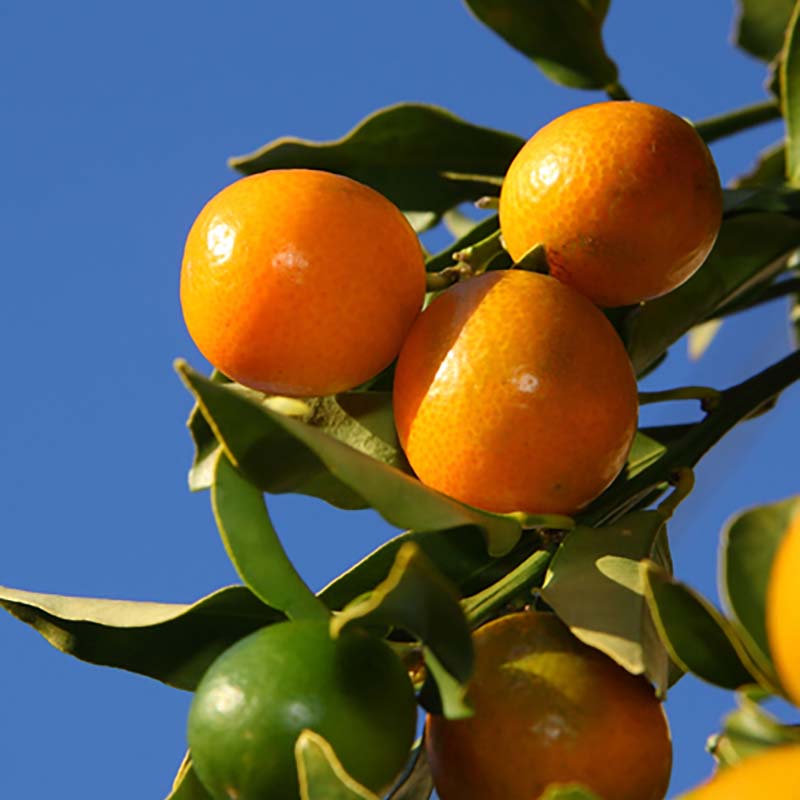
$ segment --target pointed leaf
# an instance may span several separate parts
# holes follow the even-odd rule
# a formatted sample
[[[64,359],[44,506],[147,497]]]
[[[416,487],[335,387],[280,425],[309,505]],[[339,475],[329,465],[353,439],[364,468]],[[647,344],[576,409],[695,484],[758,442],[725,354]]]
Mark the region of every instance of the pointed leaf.
[[[192,765],[190,754],[187,752],[177,774],[170,793],[164,800],[214,800],[200,781]]]
[[[800,186],[800,2],[797,2],[789,22],[786,34],[785,48],[782,55],[780,70],[781,99],[783,115],[786,125],[786,174],[788,182],[795,187]]]
[[[784,35],[796,0],[739,0],[740,7],[736,35],[737,44],[751,54],[764,61],[770,62],[777,56],[784,44]]]
[[[421,641],[447,672],[463,685],[471,677],[473,666],[473,652],[470,631],[460,604],[460,599],[454,588],[433,566],[419,547],[412,543],[405,543],[399,550],[388,576],[367,597],[355,601],[332,619],[331,630],[334,636],[350,624],[385,625],[405,630]]]
[[[222,452],[217,460],[212,491],[212,504],[219,531],[226,550],[237,572],[249,588],[266,604],[283,612],[291,619],[315,618],[328,619],[328,610],[302,580],[284,550],[272,525],[261,492],[243,478],[230,463]]]
[[[673,579],[656,564],[644,562],[643,569],[646,595],[657,631],[675,663],[683,669],[712,684],[729,689],[735,689],[758,681],[743,660],[744,647],[725,618],[703,598],[681,583]]]
[[[395,787],[389,796],[389,800],[428,800],[433,792],[434,786],[426,751],[424,744],[420,742],[413,753],[409,769],[398,781]]]
[[[295,744],[295,758],[297,763],[301,800],[380,800],[377,796],[350,777],[338,759],[331,745],[320,735],[307,729],[302,731]]]
[[[687,282],[665,296],[645,304],[631,321],[628,348],[637,373],[641,373],[657,360],[668,347],[696,324],[712,316],[714,310],[760,282],[769,280],[784,268],[786,257],[800,245],[800,220],[779,214],[754,213],[740,215],[725,221],[714,249],[703,267]]]
[[[658,557],[659,549],[666,541],[665,516],[658,511],[642,511],[628,514],[615,524],[600,528],[580,526],[569,532],[552,561],[541,592],[542,596],[579,639],[605,653],[633,674],[645,674],[662,694],[666,691],[668,678],[668,656],[655,630],[644,594],[644,583],[639,564],[640,559]]]
[[[740,189],[779,185],[784,183],[786,171],[786,153],[784,141],[780,141],[763,150],[759,155],[757,161],[750,171],[736,179],[731,184],[734,189]]]
[[[738,631],[760,668],[768,674],[774,684],[778,682],[769,652],[766,627],[766,593],[773,557],[794,513],[800,510],[800,495],[771,505],[761,506],[738,514],[726,525],[722,535],[720,562],[720,592],[723,602],[731,613]]]
[[[0,587],[0,605],[19,619],[35,628],[47,641],[63,652],[90,663],[120,668],[151,677],[178,688],[192,690],[213,660],[236,641],[261,627],[286,618],[282,614],[265,606],[244,586],[231,586],[211,594],[192,605],[134,602],[40,594]]]
[[[633,477],[644,469],[657,461],[666,451],[666,446],[661,442],[640,430],[636,434],[627,460],[625,469],[627,477]]]
[[[456,679],[438,660],[433,652],[425,648],[424,655],[427,674],[427,679],[420,693],[419,700],[422,706],[430,713],[439,714],[450,720],[464,719],[473,715],[474,711],[467,699],[467,685]]]
[[[215,385],[183,363],[177,368],[186,385],[199,401],[204,414],[224,447],[228,457],[253,484],[268,492],[298,492],[317,496],[341,507],[373,507],[393,526],[418,530],[442,530],[468,526],[477,527],[486,534],[490,552],[494,555],[506,554],[521,537],[521,525],[513,516],[487,513],[464,505],[426,487],[414,478],[358,451],[318,429],[254,403],[227,387]]]
[[[608,6],[607,2],[572,0],[464,0],[477,18],[497,33],[512,46],[535,62],[550,79],[561,84],[582,89],[602,89],[617,82],[617,67],[606,53],[602,38],[602,23]]]
[[[343,138],[332,142],[318,143],[287,137],[271,142],[252,154],[231,159],[231,166],[247,174],[279,168],[308,168],[321,169],[345,175],[368,185],[385,195],[404,211],[431,211],[439,214],[465,201],[496,193],[509,164],[524,142],[514,135],[473,125],[440,108],[419,104],[401,104],[374,112]]]

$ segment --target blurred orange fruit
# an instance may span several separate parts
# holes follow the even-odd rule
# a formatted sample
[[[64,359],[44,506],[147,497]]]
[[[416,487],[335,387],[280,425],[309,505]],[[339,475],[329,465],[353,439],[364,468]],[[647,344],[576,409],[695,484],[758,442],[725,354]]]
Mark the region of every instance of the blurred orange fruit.
[[[628,305],[665,294],[689,278],[701,265],[714,244],[721,223],[722,195],[718,173],[707,147],[690,123],[662,108],[631,101],[614,101],[585,106],[562,115],[537,132],[515,157],[504,180],[500,200],[500,224],[506,247],[515,261],[537,244],[544,245],[551,273],[602,306]]]
[[[181,273],[181,301],[188,330],[203,355],[228,377],[263,392],[300,396],[325,395],[348,389],[371,378],[394,359],[411,324],[421,307],[425,290],[425,272],[422,251],[414,231],[398,209],[379,193],[346,177],[320,171],[295,169],[275,170],[243,178],[220,191],[202,210],[188,234]]]
[[[682,800],[756,800],[760,798],[781,798],[787,800],[800,797],[798,782],[800,778],[800,745],[791,745],[768,749],[756,755],[748,757],[734,765],[720,770],[710,781],[687,794],[681,796]]]
[[[623,466],[636,429],[638,407],[636,382],[623,344],[603,314],[579,293],[549,277],[522,270],[488,272],[447,289],[417,318],[399,355],[394,382],[394,411],[400,442],[420,481],[466,503],[496,512],[572,513],[589,503],[611,483]]]
[[[775,554],[768,584],[766,614],[767,628],[770,650],[781,684],[796,706],[800,705],[800,511],[794,516]]]
[[[650,684],[644,678],[630,674],[604,654],[579,642],[553,613],[525,612],[502,617],[478,629],[474,635],[476,669],[466,694],[476,713],[471,718],[451,721],[437,715],[428,715],[425,741],[436,789],[442,800],[535,800],[552,784],[580,784],[608,800],[661,800],[666,792],[671,769],[671,743],[666,718]]]

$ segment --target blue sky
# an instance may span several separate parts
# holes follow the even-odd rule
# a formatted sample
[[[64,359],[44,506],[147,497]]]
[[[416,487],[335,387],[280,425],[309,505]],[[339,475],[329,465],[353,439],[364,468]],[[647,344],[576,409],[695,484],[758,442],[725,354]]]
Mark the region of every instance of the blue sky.
[[[602,96],[557,87],[470,16],[460,2],[346,3],[189,2],[124,4],[9,1],[0,5],[0,91],[4,191],[0,196],[0,220],[4,281],[0,299],[0,343],[5,377],[0,403],[0,583],[45,592],[181,602],[191,601],[236,580],[215,531],[207,495],[190,495],[185,484],[192,447],[183,425],[191,403],[171,369],[178,355],[206,369],[183,326],[177,296],[182,242],[195,214],[211,195],[234,178],[225,161],[284,134],[320,139],[338,137],[376,108],[408,99],[439,104],[472,121],[527,136],[556,115]],[[83,664],[63,656],[11,617],[0,616],[0,684],[6,688],[0,732],[0,797],[160,798],[165,795],[183,752],[188,695],[136,676]],[[606,42],[632,95],[697,120],[765,98],[763,66],[730,46],[733,4],[677,0],[669,4],[614,0],[607,25]],[[701,463],[696,492],[679,510],[671,530],[677,574],[714,597],[719,529],[733,510],[798,492],[795,455],[800,445],[797,386],[772,413],[739,429]],[[392,534],[372,513],[338,513],[310,500],[282,496],[270,504],[276,525],[305,578],[316,588]],[[699,364],[687,363],[682,343],[646,384],[649,389],[699,383],[725,387],[789,351],[785,307],[779,303],[730,321]],[[735,698],[687,678],[676,687],[667,705],[675,741],[674,793],[698,781],[713,769],[703,745]],[[724,180],[748,168],[757,149],[781,137],[775,122],[712,148]],[[672,419],[695,411],[659,408]]]

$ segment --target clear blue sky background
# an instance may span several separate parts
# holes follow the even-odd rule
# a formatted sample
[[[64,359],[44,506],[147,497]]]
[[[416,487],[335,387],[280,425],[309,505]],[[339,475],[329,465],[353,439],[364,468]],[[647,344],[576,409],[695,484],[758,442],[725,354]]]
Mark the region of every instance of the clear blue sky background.
[[[208,2],[70,3],[12,0],[0,4],[0,142],[2,146],[0,340],[4,377],[0,399],[0,583],[40,591],[186,603],[236,579],[216,535],[207,495],[189,495],[185,477],[193,450],[183,424],[191,403],[171,370],[178,355],[206,368],[183,327],[177,298],[182,241],[195,214],[211,195],[234,178],[225,161],[285,133],[319,139],[339,137],[370,111],[406,99],[439,104],[470,120],[526,135],[571,107],[600,99],[600,94],[558,88],[470,16],[460,2]],[[6,615],[0,617],[0,684],[4,691],[0,732],[0,797],[141,800],[165,796],[184,749],[184,724],[190,696],[140,677],[76,662],[53,650],[31,630]],[[607,44],[632,95],[698,119],[764,98],[763,67],[730,46],[733,3],[678,0],[668,4],[614,0],[607,25]],[[671,529],[677,574],[714,597],[719,528],[735,509],[797,493],[798,388],[787,392],[776,411],[739,429],[702,463],[694,496],[682,506]],[[392,533],[371,513],[342,513],[306,499],[280,497],[270,505],[282,536],[306,579],[317,588]],[[725,387],[789,351],[784,304],[731,320],[700,364],[687,364],[682,343],[646,386],[651,389],[695,382]],[[735,698],[687,678],[676,687],[667,704],[676,746],[672,795],[709,774],[713,765],[703,745]],[[780,138],[781,125],[773,124],[713,147],[725,180],[748,168],[756,149]],[[671,420],[695,411],[663,408]]]

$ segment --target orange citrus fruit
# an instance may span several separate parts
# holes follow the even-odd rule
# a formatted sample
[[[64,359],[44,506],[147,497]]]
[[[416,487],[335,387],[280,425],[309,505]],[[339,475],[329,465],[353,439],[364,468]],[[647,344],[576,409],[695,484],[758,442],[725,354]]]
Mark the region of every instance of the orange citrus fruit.
[[[474,635],[476,670],[466,692],[475,712],[471,719],[451,720],[429,714],[426,727],[426,745],[436,789],[442,800],[535,800],[552,784],[579,784],[608,800],[661,800],[666,792],[671,768],[671,742],[666,718],[650,684],[640,676],[633,676],[602,653],[579,642],[553,613],[523,612],[502,617],[478,629]]]
[[[348,178],[319,170],[275,170],[243,178],[223,189],[204,206],[188,234],[181,273],[181,301],[188,330],[203,355],[228,377],[263,392],[300,396],[325,395],[348,389],[374,376],[394,359],[412,322],[420,310],[425,292],[425,269],[421,248],[415,233],[400,211],[378,192]]]
[[[721,222],[722,196],[719,177],[709,150],[689,122],[664,109],[639,102],[613,101],[581,107],[556,119],[537,132],[517,154],[505,177],[500,198],[500,225],[508,253],[517,261],[536,244],[544,245],[551,273],[602,306],[628,305],[665,294],[687,279],[700,267],[715,242]]]
[[[794,516],[776,552],[771,569],[767,590],[766,617],[768,638],[771,653],[781,684],[796,706],[800,706],[800,582],[800,511]]]
[[[551,277],[524,271],[508,270],[488,273],[448,288],[417,318],[399,355],[394,382],[394,410],[399,438],[411,465],[422,482],[466,503],[496,512],[574,513],[601,493],[622,469],[636,429],[638,406],[635,378],[623,344],[604,315],[584,297]]]
[[[720,770],[710,781],[682,796],[682,800],[756,800],[762,798],[789,800],[800,797],[798,782],[800,778],[800,745],[789,745],[769,749],[755,755],[748,757],[734,765]]]
[[[384,791],[398,775],[408,758],[416,728],[416,703],[412,686],[404,667],[386,643],[359,630],[346,630],[332,640],[327,622],[294,621],[274,624],[249,635],[228,649],[213,663],[198,685],[189,714],[188,739],[194,768],[213,800],[255,800],[299,798],[294,743],[305,728],[322,735],[331,745],[343,767],[357,781],[376,792]]]

